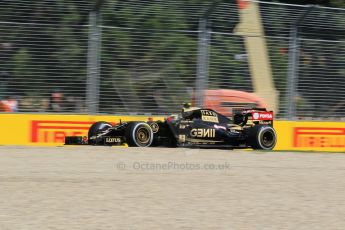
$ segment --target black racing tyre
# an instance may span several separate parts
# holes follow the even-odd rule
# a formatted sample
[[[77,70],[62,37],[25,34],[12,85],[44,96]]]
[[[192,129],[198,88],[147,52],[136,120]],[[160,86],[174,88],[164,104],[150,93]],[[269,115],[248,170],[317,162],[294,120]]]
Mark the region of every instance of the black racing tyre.
[[[129,147],[146,147],[151,146],[153,139],[153,132],[151,128],[147,123],[141,122],[131,122],[127,127],[125,133],[126,141]]]
[[[249,142],[248,144],[254,149],[267,150],[271,150],[275,147],[277,140],[277,136],[275,131],[273,127],[266,125],[257,125],[250,129],[249,138]]]
[[[96,144],[95,141],[96,140],[90,140],[90,137],[94,136],[111,127],[113,126],[109,123],[104,121],[100,121],[95,123],[89,128],[88,134],[89,144]]]

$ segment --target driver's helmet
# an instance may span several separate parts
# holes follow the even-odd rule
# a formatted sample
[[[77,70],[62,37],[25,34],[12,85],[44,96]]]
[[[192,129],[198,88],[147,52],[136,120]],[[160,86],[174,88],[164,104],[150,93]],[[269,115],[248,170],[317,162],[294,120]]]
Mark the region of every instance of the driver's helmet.
[[[201,108],[195,107],[191,107],[191,103],[184,103],[183,105],[182,112],[182,116],[183,118],[187,118],[192,115],[195,110],[199,109]]]
[[[193,111],[199,109],[198,107],[192,107],[191,103],[183,103],[182,113]]]

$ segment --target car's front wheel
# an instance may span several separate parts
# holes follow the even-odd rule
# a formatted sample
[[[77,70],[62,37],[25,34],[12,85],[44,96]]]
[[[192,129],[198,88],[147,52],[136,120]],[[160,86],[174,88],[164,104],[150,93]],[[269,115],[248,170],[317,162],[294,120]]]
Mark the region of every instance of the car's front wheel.
[[[133,147],[146,147],[151,146],[153,139],[153,133],[152,129],[147,123],[141,122],[131,122],[126,129],[125,135],[128,146]]]

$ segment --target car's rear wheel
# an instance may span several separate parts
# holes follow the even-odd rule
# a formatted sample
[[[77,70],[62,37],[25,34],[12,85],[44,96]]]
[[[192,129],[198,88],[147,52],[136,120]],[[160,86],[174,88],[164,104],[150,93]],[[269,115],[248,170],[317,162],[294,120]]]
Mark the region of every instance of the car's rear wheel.
[[[126,129],[125,135],[127,144],[131,147],[146,147],[151,146],[153,139],[153,132],[151,128],[147,123],[141,122],[131,122]]]
[[[256,125],[250,130],[249,137],[249,142],[248,144],[254,149],[268,150],[272,150],[275,146],[277,141],[277,136],[275,131],[273,127],[266,125]]]
[[[91,144],[96,144],[97,140],[95,139],[89,139],[92,137],[96,136],[101,133],[110,128],[113,126],[109,123],[104,121],[100,121],[95,123],[89,128],[88,135],[88,143]]]

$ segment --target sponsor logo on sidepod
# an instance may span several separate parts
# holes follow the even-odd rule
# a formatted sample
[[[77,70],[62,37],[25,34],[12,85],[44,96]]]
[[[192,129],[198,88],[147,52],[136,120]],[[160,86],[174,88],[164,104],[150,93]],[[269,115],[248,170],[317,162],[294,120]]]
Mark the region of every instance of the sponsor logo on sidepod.
[[[215,137],[215,129],[208,129],[196,128],[191,130],[190,135],[193,137],[200,137],[198,138],[203,137]]]

